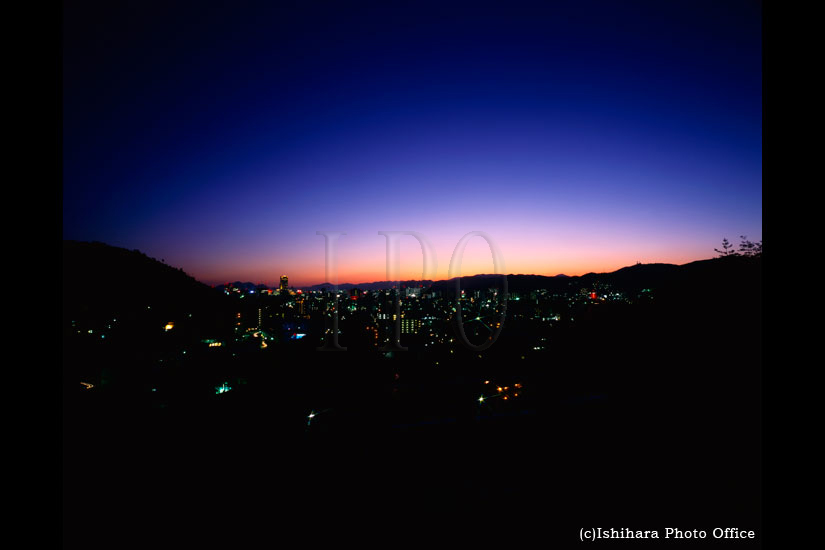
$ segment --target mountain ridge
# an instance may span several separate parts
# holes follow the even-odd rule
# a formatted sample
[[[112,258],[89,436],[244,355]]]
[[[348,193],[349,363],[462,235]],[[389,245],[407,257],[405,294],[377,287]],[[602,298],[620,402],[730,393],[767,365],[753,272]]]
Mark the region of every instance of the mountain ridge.
[[[104,256],[131,264],[128,269],[124,267],[120,273],[109,273],[109,277],[127,277],[123,282],[131,288],[143,284],[138,278],[133,266],[141,265],[143,270],[150,270],[155,278],[163,273],[188,291],[200,292],[215,287],[199,281],[182,270],[150,257],[138,250],[131,250],[102,243],[64,240],[64,283],[67,276],[76,284],[82,280],[96,279],[105,286],[112,286],[104,280],[112,266],[99,260]],[[512,291],[546,289],[550,290],[566,288],[579,282],[585,288],[601,282],[621,287],[636,287],[661,283],[675,278],[680,273],[697,273],[721,262],[751,261],[758,259],[742,256],[734,256],[725,258],[712,258],[680,264],[674,264],[659,262],[629,265],[610,272],[591,272],[581,275],[571,276],[565,275],[507,274],[508,288]],[[336,286],[340,290],[349,290],[353,288],[370,291],[389,289],[399,284],[401,288],[418,287],[431,291],[451,290],[455,288],[456,280],[460,279],[461,288],[477,289],[500,286],[501,274],[478,274],[439,280],[378,281],[355,283],[341,283]],[[258,283],[236,281],[233,285],[248,289],[277,288]],[[332,289],[335,285],[328,282],[300,288],[306,291]],[[82,264],[97,264],[98,271],[81,268]],[[151,262],[155,262],[156,266],[150,267]]]

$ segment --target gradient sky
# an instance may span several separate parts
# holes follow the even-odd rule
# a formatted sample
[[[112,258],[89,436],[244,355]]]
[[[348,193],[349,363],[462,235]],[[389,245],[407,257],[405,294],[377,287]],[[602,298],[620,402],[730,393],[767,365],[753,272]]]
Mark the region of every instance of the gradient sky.
[[[346,231],[340,242],[339,283],[385,280],[385,240],[377,231],[419,231],[433,242],[438,256],[437,278],[445,278],[454,246],[468,231],[485,231],[497,241],[508,273],[576,274],[613,270],[640,261],[681,263],[712,257],[722,238],[762,240],[762,130],[761,3],[751,1],[472,3],[383,2],[193,3],[187,2],[64,3],[64,238],[99,241],[145,252],[210,284],[239,280],[274,284],[283,272],[296,287],[324,282],[324,238],[315,231]],[[486,243],[477,237],[468,244],[462,274],[494,271]],[[402,278],[421,278],[419,244],[407,236],[402,249]]]

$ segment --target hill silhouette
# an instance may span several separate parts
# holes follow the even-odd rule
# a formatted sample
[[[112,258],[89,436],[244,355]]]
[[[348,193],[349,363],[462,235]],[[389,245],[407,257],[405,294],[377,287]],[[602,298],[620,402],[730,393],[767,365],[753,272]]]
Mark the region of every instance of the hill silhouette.
[[[336,286],[340,290],[349,290],[356,287],[360,290],[382,290],[392,288],[396,283],[392,281],[377,281],[365,283],[341,283]],[[426,288],[433,284],[433,280],[406,280],[398,282],[401,287],[415,287],[422,286]],[[305,287],[307,291],[319,290],[332,290],[334,285],[329,282]]]
[[[701,260],[682,265],[662,263],[638,264],[621,268],[613,272],[589,273],[579,276],[571,276],[560,274],[553,276],[529,274],[507,274],[509,291],[547,290],[551,292],[564,290],[577,284],[587,288],[599,283],[609,284],[619,290],[637,292],[644,288],[651,288],[672,284],[676,285],[693,284],[688,280],[694,277],[699,284],[703,278],[712,278],[732,270],[742,269],[761,261],[761,258],[754,258],[743,256],[729,256],[731,257]],[[501,288],[502,274],[477,274],[459,277],[461,288],[467,290],[481,290],[489,288]],[[399,283],[402,288],[421,286],[432,291],[453,292],[455,288],[456,278],[435,281],[429,280],[406,280]],[[396,284],[392,281],[374,281],[366,283],[341,283],[336,286],[340,290],[348,290],[354,288],[365,290],[381,290],[391,288]],[[328,282],[307,287],[303,290],[332,290],[333,284]],[[244,283],[251,288],[253,283]]]
[[[184,308],[201,300],[208,300],[212,294],[211,288],[178,269],[147,256],[137,250],[129,250],[97,242],[82,242],[66,240],[63,244],[63,285],[64,309],[71,311],[90,311],[106,316],[126,309],[150,306],[162,307],[174,310]]]
[[[229,313],[216,291],[182,271],[135,250],[129,250],[96,242],[82,242],[65,240],[63,244],[63,335],[64,380],[74,382],[103,373],[103,381],[130,379],[143,372],[159,352],[189,345],[206,335],[227,336],[229,328]],[[174,324],[174,330],[166,331],[164,327],[170,322]],[[83,338],[78,337],[78,327],[83,327]]]

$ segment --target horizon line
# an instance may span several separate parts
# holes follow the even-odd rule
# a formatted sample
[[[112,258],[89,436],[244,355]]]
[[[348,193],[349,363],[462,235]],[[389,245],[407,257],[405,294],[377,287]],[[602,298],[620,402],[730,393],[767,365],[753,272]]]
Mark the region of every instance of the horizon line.
[[[356,287],[360,285],[368,285],[384,283],[398,283],[428,281],[432,283],[449,281],[459,278],[486,276],[533,276],[553,278],[558,277],[576,278],[592,274],[596,275],[614,273],[620,270],[640,265],[662,265],[683,266],[698,262],[712,260],[720,257],[713,257],[694,260],[681,264],[665,262],[639,262],[619,267],[611,271],[600,271],[602,272],[590,271],[575,275],[569,275],[562,273],[550,275],[535,273],[509,273],[505,274],[487,273],[479,273],[435,280],[433,279],[406,279],[394,281],[386,280],[376,280],[368,282],[364,281],[357,283],[343,282],[334,284],[329,281],[305,285],[290,285],[290,288],[298,289],[325,285],[336,286],[351,285]],[[212,284],[206,283],[209,286],[215,287],[236,282],[243,283],[248,283],[256,285],[271,286],[265,283],[248,281],[244,281],[238,280]],[[276,283],[273,288],[278,286]]]

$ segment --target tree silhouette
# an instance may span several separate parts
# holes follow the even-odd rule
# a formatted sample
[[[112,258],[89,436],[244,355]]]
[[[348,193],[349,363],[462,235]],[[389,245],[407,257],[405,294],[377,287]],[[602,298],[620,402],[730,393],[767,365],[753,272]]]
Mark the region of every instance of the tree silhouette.
[[[722,257],[730,256],[739,254],[733,249],[733,244],[730,243],[727,238],[723,238],[722,243],[722,250],[715,248],[713,249]]]
[[[756,256],[761,257],[762,253],[762,242],[761,240],[754,244],[754,254],[752,255]]]
[[[723,238],[722,243],[722,249],[714,248],[717,253],[719,253],[719,257],[736,256],[757,257],[761,257],[762,251],[762,241],[755,242],[749,241],[745,235],[740,235],[741,240],[737,251],[727,238]]]
[[[743,235],[739,237],[741,240],[739,248],[739,254],[746,256],[754,257],[761,256],[762,250],[762,242],[760,241],[755,243],[747,240],[747,236]]]

